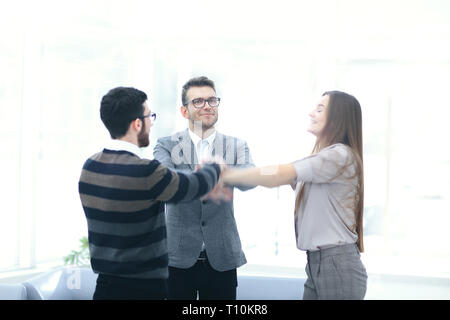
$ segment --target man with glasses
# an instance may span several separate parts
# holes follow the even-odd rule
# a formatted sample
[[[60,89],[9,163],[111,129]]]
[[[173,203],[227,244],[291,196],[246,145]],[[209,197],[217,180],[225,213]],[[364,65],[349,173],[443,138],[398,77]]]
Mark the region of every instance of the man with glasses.
[[[213,189],[224,167],[214,163],[206,164],[195,173],[184,174],[169,170],[157,160],[142,159],[141,148],[149,145],[150,128],[157,115],[151,112],[147,104],[147,97],[145,93],[134,88],[119,87],[111,90],[102,98],[100,110],[101,119],[108,130],[112,139],[102,151],[90,157],[84,164],[79,182],[79,192],[88,225],[89,244],[91,267],[98,277],[93,299],[167,299],[168,255],[166,235],[166,227],[163,202],[174,203],[193,200],[205,195]]]
[[[211,193],[207,197],[187,203],[166,205],[166,214],[169,254],[169,299],[195,300],[198,296],[200,300],[219,299],[236,300],[237,274],[236,269],[247,262],[242,249],[234,215],[233,202],[221,202],[211,201]],[[202,161],[212,156],[224,158],[227,167],[243,168],[254,166],[247,143],[243,140],[221,134],[214,129],[218,118],[220,99],[216,94],[214,82],[205,77],[198,77],[188,81],[182,88],[182,97],[181,115],[188,120],[189,128],[173,135],[159,139],[154,150],[154,157],[164,165],[179,172],[193,172]],[[217,187],[213,192],[213,196],[221,195],[228,198],[227,189]],[[241,190],[247,190],[252,187],[236,186]],[[228,191],[232,196],[233,186]]]

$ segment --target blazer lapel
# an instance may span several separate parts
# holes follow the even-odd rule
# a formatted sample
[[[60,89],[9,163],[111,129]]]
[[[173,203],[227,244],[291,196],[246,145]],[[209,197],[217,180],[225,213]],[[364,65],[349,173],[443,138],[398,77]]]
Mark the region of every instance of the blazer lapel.
[[[213,143],[212,156],[214,156],[216,155],[224,159],[225,161],[226,157],[226,148],[227,148],[225,136],[222,134],[216,131],[216,135],[215,139]]]
[[[190,129],[188,129],[183,132],[180,135],[178,139],[179,139],[179,145],[181,150],[184,163],[189,165],[192,170],[195,170],[195,165],[198,164],[198,161],[194,145],[189,135],[188,130]]]

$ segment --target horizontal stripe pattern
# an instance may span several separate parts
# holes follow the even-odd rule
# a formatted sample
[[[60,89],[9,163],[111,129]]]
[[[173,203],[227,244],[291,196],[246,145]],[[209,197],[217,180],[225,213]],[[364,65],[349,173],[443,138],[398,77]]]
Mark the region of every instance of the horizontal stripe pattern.
[[[153,199],[148,200],[130,201],[121,201],[117,200],[105,199],[97,197],[84,194],[80,191],[80,198],[82,203],[84,207],[92,208],[102,210],[106,212],[125,212],[129,213],[141,210],[144,210],[158,202]]]
[[[126,190],[115,188],[105,187],[93,184],[89,184],[79,181],[79,188],[80,192],[84,194],[89,195],[100,198],[107,199],[123,201],[127,201],[144,200],[155,197],[151,197],[152,194],[150,190]]]
[[[83,166],[79,182],[80,197],[88,224],[88,234],[93,272],[135,278],[167,278],[168,273],[167,236],[163,202],[173,203],[192,200],[205,194],[211,190],[217,181],[220,171],[218,164],[206,165],[194,174],[177,173],[164,167],[156,160],[142,159],[126,151],[116,151],[104,149],[87,160]]]
[[[188,195],[189,190],[196,189],[195,186],[191,185],[195,183],[189,183],[189,179],[185,175],[181,174],[179,174],[179,187],[177,191],[171,200],[172,200],[173,203],[176,203],[186,198],[190,198]],[[190,184],[192,189],[187,188]]]
[[[113,223],[128,224],[128,223],[132,224],[141,222],[145,222],[153,217],[157,216],[159,214],[164,210],[164,205],[160,202],[155,202],[153,205],[145,209],[131,212],[120,212],[106,211],[98,209],[87,207],[83,207],[86,216],[88,220],[94,220]]]
[[[168,253],[163,255],[152,259],[144,260],[139,260],[123,262],[119,262],[115,261],[99,259],[95,258],[91,258],[91,265],[94,270],[102,270],[101,273],[116,275],[131,275],[144,272],[143,270],[149,271],[150,270],[159,268],[162,271],[167,268],[168,264]],[[160,277],[155,275],[158,279]]]
[[[94,219],[88,219],[88,231],[102,234],[100,233],[107,233],[111,235],[120,236],[124,236],[124,237],[144,234],[148,233],[149,230],[153,230],[162,226],[165,226],[165,220],[160,218],[160,211],[156,214],[151,212],[140,215],[146,219],[141,219],[137,222],[130,222],[129,220],[124,223],[120,223],[108,221],[101,221]]]
[[[117,251],[114,248],[97,246],[91,243],[89,245],[89,250],[97,259],[108,260],[119,262],[127,262],[137,260],[144,260],[153,259],[154,257],[163,255],[167,253],[165,248],[167,239],[164,239],[159,242],[152,243],[146,246],[135,248],[131,248],[124,250]]]
[[[125,176],[134,177],[147,177],[151,175],[156,168],[157,167],[153,165],[147,166],[139,164],[123,164],[103,163],[90,159],[86,161],[86,162],[83,168],[89,171],[96,173],[108,172],[108,174],[113,175]]]
[[[153,243],[158,242],[166,238],[166,230],[165,226],[154,229],[147,233],[130,236],[122,236],[114,235],[103,233],[99,233],[88,230],[89,242],[97,246],[108,247],[118,249],[123,249],[136,248],[146,246]]]
[[[120,189],[127,190],[147,190],[153,187],[158,182],[157,177],[153,177],[151,180],[146,177],[135,177],[119,176],[114,177],[115,183],[115,187]],[[111,179],[110,175],[105,174],[101,173],[96,173],[91,171],[87,171],[83,169],[80,181],[88,184],[92,184],[106,187],[110,187],[110,183]]]

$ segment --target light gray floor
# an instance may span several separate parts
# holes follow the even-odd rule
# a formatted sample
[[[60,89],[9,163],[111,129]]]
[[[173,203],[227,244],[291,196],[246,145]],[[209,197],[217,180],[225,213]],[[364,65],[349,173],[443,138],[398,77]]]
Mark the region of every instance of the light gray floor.
[[[450,300],[450,277],[417,276],[409,275],[397,275],[385,273],[384,274],[370,273],[369,271],[368,286],[365,298],[367,300]],[[283,276],[297,278],[295,277],[305,278],[306,274],[302,268],[287,268],[283,267],[246,265],[238,269],[238,274],[247,275],[251,276],[256,275],[275,277],[282,275]]]
[[[450,279],[442,278],[421,277],[386,275],[369,275],[368,288],[365,299],[370,300],[391,300],[395,299],[402,300],[450,300]]]

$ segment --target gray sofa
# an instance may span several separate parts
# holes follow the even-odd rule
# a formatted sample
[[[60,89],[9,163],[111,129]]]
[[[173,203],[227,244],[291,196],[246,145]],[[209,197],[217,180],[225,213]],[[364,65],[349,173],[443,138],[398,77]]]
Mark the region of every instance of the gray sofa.
[[[6,285],[0,285],[0,299],[29,300],[91,300],[95,289],[97,275],[89,267],[60,267],[38,275],[20,284]],[[303,292],[303,287],[305,279],[301,278],[238,275],[238,279],[237,300],[298,300],[302,298]]]
[[[0,300],[26,300],[27,298],[27,292],[25,286],[22,284],[0,284]]]

